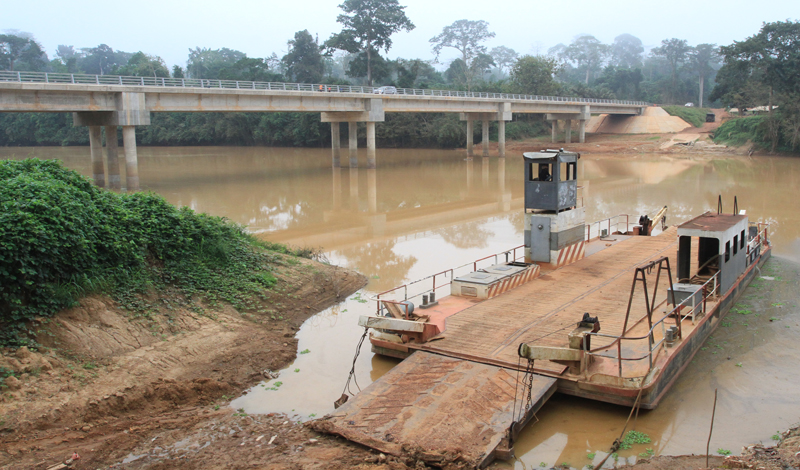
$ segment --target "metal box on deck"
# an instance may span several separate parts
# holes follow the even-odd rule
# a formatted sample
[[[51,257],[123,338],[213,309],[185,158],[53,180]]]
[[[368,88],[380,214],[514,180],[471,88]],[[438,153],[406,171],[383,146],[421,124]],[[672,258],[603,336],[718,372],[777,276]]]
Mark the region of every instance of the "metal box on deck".
[[[668,289],[668,297],[671,303],[675,305],[683,303],[685,307],[691,310],[692,322],[702,311],[702,307],[703,299],[702,286],[693,284],[683,283],[674,283],[672,289]],[[687,315],[684,310],[681,315]]]

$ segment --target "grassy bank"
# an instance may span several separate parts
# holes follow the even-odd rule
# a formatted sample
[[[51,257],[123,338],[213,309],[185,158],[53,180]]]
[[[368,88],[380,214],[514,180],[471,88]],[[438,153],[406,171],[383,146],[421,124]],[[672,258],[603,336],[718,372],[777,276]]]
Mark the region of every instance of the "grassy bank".
[[[180,306],[201,311],[200,301],[208,306],[224,300],[243,312],[263,307],[257,302],[277,280],[270,270],[280,252],[288,252],[284,246],[262,243],[246,233],[243,228],[222,218],[197,213],[187,208],[177,208],[153,193],[118,194],[95,187],[90,180],[54,161],[29,160],[0,162],[0,346],[17,346],[29,344],[34,332],[28,330],[29,321],[38,317],[47,317],[64,308],[72,306],[83,296],[94,293],[107,294],[137,317]]]
[[[669,114],[680,118],[696,127],[702,127],[706,121],[706,114],[712,111],[707,108],[701,108],[681,106],[663,106],[662,108]]]
[[[733,146],[741,146],[751,142],[761,148],[769,148],[769,144],[765,138],[764,132],[765,116],[752,116],[730,119],[724,123],[714,132],[713,139],[715,143]]]

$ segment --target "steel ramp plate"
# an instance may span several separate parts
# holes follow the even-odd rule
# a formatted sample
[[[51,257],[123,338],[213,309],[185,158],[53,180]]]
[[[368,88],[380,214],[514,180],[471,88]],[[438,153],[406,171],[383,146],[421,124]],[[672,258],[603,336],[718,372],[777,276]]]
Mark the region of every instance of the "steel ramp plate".
[[[517,371],[429,353],[417,351],[331,414],[313,423],[312,427],[319,431],[335,434],[385,453],[398,456],[409,455],[430,463],[461,462],[478,467],[488,465],[495,457],[495,451],[511,427]],[[533,383],[530,414],[536,412],[556,389],[556,379],[535,375]],[[518,396],[527,398],[519,388]]]

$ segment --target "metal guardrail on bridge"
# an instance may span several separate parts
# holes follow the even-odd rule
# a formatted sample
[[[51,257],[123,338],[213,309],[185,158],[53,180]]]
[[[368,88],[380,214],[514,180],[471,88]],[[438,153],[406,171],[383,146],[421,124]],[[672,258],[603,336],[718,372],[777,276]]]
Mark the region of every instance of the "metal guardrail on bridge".
[[[0,71],[0,82],[42,83],[125,86],[231,89],[252,90],[322,92],[374,94],[381,94],[381,87],[273,82],[155,77],[143,77],[60,73]],[[579,103],[639,106],[650,106],[648,102],[588,98],[533,95],[445,90],[396,88],[396,95],[472,98],[481,99]]]

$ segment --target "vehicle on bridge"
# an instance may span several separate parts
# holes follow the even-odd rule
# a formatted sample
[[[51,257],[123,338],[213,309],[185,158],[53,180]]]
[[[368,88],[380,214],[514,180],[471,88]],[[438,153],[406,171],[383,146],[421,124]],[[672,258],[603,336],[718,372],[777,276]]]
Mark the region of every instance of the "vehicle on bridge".
[[[375,94],[397,94],[397,88],[393,86],[383,86],[373,90],[374,95]]]

